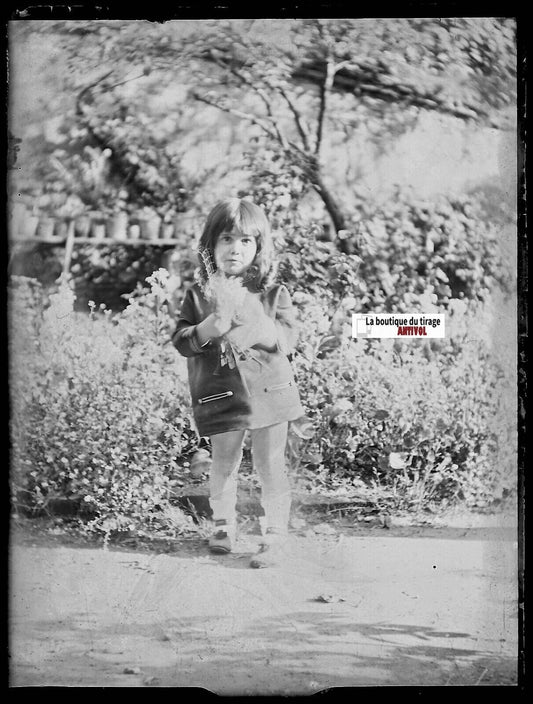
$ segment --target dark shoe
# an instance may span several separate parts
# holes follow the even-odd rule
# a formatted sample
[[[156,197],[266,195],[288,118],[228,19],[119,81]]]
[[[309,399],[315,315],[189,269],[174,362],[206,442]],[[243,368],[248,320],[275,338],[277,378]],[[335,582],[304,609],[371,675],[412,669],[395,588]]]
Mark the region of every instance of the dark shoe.
[[[208,544],[210,552],[218,554],[225,554],[230,553],[233,549],[235,538],[226,521],[216,521],[215,524],[219,526],[215,533],[209,538]]]
[[[286,554],[286,537],[268,529],[257,553],[250,559],[250,568],[258,569],[277,566]]]

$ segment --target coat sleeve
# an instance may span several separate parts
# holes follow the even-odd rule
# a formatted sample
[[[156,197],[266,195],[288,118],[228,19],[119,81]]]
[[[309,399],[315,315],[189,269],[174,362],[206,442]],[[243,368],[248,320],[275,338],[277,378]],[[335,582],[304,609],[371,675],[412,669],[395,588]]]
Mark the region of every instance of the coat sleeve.
[[[289,292],[285,286],[281,285],[277,300],[275,320],[276,327],[278,331],[278,344],[281,351],[288,355],[292,353],[298,341],[299,333],[295,309],[292,303]]]
[[[200,322],[195,304],[193,292],[190,288],[186,293],[182,304],[175,330],[171,336],[172,342],[180,354],[186,357],[191,357],[205,352],[211,343],[205,343],[202,347],[199,343],[196,333],[197,324]]]

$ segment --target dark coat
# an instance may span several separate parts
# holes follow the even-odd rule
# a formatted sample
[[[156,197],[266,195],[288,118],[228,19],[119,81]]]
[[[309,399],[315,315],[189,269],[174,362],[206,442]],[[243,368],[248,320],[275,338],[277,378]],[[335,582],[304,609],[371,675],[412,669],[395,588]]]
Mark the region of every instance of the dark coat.
[[[195,335],[196,325],[206,318],[212,310],[196,283],[186,293],[172,341],[179,353],[188,358],[189,382],[194,415],[199,434],[205,436],[236,430],[254,429],[296,419],[304,415],[290,362],[287,356],[295,345],[297,334],[294,311],[288,291],[284,285],[276,285],[266,291],[252,294],[260,299],[266,314],[275,320],[278,331],[278,340],[275,350],[271,351],[255,346],[242,355],[235,354],[236,366],[220,365],[221,349],[220,339],[210,342],[201,348]]]

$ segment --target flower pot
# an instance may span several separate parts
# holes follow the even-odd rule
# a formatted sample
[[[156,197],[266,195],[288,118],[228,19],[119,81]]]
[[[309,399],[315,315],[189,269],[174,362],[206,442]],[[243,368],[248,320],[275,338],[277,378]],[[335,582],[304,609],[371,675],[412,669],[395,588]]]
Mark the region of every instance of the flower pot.
[[[68,224],[66,220],[61,219],[57,220],[56,219],[54,232],[55,236],[60,237],[66,240],[68,233]]]
[[[174,219],[174,238],[181,244],[185,245],[194,239],[194,229],[191,223],[191,218],[180,212]]]
[[[93,221],[91,228],[91,234],[94,239],[99,240],[105,239],[106,235],[106,229],[105,222],[99,221]]]
[[[162,238],[166,240],[169,239],[173,239],[174,237],[175,231],[174,224],[172,223],[163,223],[161,230],[161,234]]]
[[[106,219],[101,212],[96,212],[91,214],[91,236],[96,239],[100,240],[106,238]]]
[[[138,223],[133,223],[129,225],[128,229],[128,233],[129,239],[133,240],[137,240],[140,239],[140,227]]]
[[[161,218],[158,216],[152,216],[154,217],[140,219],[139,221],[141,232],[141,238],[149,240],[155,240],[159,239],[161,226]]]
[[[54,218],[46,216],[40,216],[37,229],[37,236],[43,239],[52,239],[54,234],[55,224]]]
[[[89,215],[81,215],[75,219],[75,235],[82,237],[89,237],[91,233],[91,220]]]
[[[32,238],[36,236],[39,223],[39,217],[31,214],[27,212],[20,225],[19,233],[21,238]]]
[[[126,240],[128,236],[128,217],[126,212],[118,212],[111,216],[107,221],[107,236],[113,239],[120,240]]]

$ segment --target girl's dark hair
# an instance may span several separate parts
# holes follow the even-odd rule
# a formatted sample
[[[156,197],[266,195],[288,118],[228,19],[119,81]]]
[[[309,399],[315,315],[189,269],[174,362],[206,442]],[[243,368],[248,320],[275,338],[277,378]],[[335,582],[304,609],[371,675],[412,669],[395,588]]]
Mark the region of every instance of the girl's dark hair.
[[[208,215],[200,240],[199,247],[200,251],[208,252],[215,271],[214,249],[219,235],[224,232],[229,232],[235,229],[241,233],[256,237],[257,251],[252,265],[244,277],[247,284],[258,290],[265,288],[273,280],[274,274],[270,225],[262,208],[247,200],[236,198],[230,198],[217,203]],[[205,263],[201,255],[199,255],[199,277],[202,284],[208,280]]]

